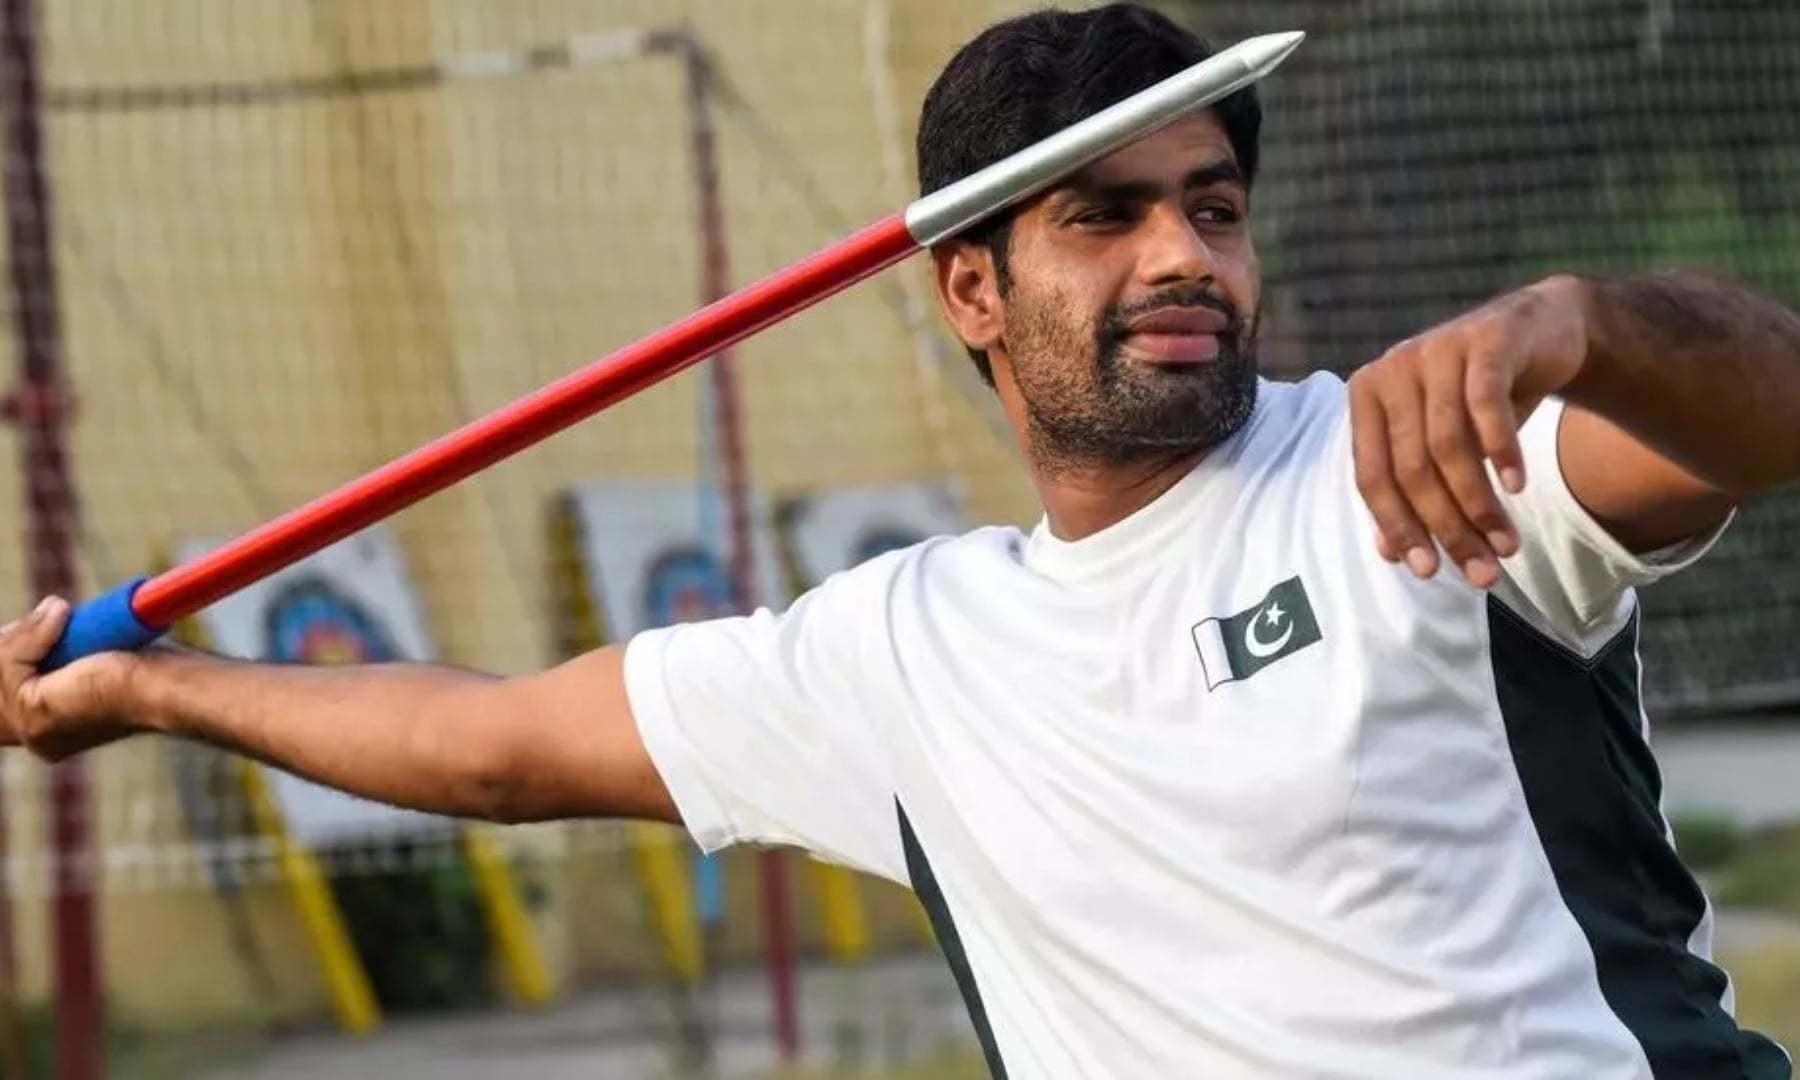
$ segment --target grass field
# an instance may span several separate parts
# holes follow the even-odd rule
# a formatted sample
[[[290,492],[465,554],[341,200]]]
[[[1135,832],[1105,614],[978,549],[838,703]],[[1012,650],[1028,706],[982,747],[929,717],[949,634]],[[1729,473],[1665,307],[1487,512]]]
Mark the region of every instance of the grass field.
[[[1740,1023],[1774,1037],[1790,1048],[1800,1046],[1800,823],[1743,831],[1715,819],[1677,822],[1677,844],[1689,864],[1705,878],[1713,902],[1719,907],[1724,949],[1720,958],[1734,980]],[[1737,925],[1753,918],[1758,922],[1754,934]]]

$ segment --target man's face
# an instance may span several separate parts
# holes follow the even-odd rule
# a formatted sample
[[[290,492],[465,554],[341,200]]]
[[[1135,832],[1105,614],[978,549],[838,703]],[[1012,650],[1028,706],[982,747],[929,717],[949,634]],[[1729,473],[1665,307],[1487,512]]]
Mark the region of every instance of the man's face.
[[[1248,194],[1223,127],[1210,112],[1179,122],[1090,166],[1016,214],[1005,273],[994,282],[996,339],[987,346],[1001,395],[1026,431],[1031,451],[1041,464],[1121,464],[1204,451],[1234,433],[1247,420],[1255,397],[1255,342],[1260,276],[1248,226]]]

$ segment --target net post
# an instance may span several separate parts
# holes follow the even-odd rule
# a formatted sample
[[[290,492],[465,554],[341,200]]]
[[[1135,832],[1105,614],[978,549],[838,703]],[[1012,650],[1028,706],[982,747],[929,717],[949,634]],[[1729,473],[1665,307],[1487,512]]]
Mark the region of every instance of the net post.
[[[66,441],[67,399],[61,361],[60,308],[52,231],[52,197],[46,170],[40,77],[40,24],[34,0],[0,0],[0,61],[3,83],[6,167],[0,173],[6,207],[13,327],[20,359],[20,380],[14,411],[22,433],[30,588],[36,594],[72,597],[75,589],[74,544],[75,503]],[[89,788],[86,762],[76,759],[55,766],[50,778],[57,1078],[61,1080],[98,1080],[104,1073],[104,1021],[94,909],[95,879],[89,831]],[[0,931],[4,932],[0,977],[15,988],[9,907],[0,908]]]
[[[704,50],[691,34],[681,32],[676,43],[686,74],[688,119],[701,245],[701,302],[712,303],[730,292],[729,268],[713,112],[713,73]],[[727,512],[730,553],[729,576],[736,610],[748,615],[762,599],[757,595],[749,487],[740,401],[731,349],[713,354],[707,366],[714,411],[716,462]],[[800,1053],[791,905],[787,887],[785,856],[778,850],[757,853],[764,950],[773,1006],[773,1026],[779,1058],[784,1063],[794,1062]]]

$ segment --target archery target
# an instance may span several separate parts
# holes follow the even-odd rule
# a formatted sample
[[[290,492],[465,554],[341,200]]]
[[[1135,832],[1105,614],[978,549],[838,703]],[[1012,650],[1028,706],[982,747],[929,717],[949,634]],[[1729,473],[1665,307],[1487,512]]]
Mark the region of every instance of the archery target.
[[[816,493],[791,500],[783,510],[784,536],[803,584],[809,587],[836,573],[891,550],[910,546],[933,536],[963,532],[965,525],[949,491],[941,485],[913,484],[849,489]]]
[[[378,525],[327,548],[212,605],[198,617],[211,647],[224,654],[252,660],[315,664],[367,663],[432,660],[434,653],[401,551],[390,530]],[[391,807],[330,789],[277,769],[269,769],[270,788],[290,832],[301,844],[311,847],[445,831],[453,827],[448,819]],[[188,560],[216,546],[218,542],[197,541],[183,546],[181,557]]]
[[[591,600],[602,613],[611,640],[622,642],[639,631],[678,622],[701,620],[738,614],[730,578],[729,517],[716,496],[693,484],[597,483],[579,487],[569,493],[580,536],[580,555]],[[752,498],[750,531],[756,605],[780,609],[789,599],[783,586],[762,500]]]

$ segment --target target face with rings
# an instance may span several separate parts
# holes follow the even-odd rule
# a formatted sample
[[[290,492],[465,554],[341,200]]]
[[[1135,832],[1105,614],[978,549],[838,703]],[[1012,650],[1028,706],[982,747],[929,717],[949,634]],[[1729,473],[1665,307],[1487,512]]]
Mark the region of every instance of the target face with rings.
[[[273,661],[328,665],[334,664],[390,662],[401,658],[388,635],[364,606],[322,578],[306,578],[284,588],[267,607],[265,617],[265,657]]]
[[[645,626],[659,626],[736,615],[732,583],[726,568],[713,553],[702,548],[685,546],[670,549],[660,554],[651,562],[643,583],[643,617]]]

